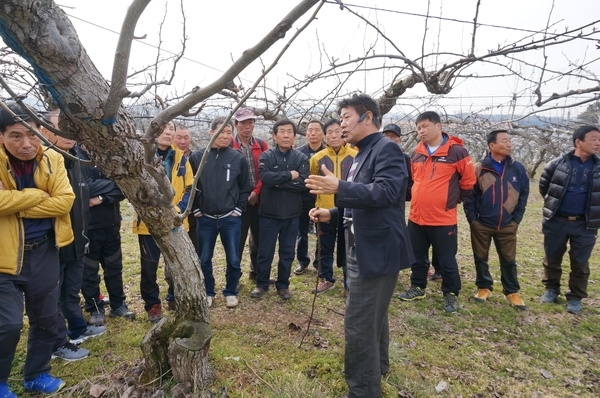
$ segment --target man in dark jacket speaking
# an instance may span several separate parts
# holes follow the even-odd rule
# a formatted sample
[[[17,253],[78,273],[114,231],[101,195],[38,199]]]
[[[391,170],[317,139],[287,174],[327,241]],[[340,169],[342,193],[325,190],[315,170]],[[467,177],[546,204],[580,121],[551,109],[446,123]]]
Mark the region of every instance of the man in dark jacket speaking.
[[[308,157],[304,154],[293,148],[295,138],[297,130],[295,125],[291,120],[281,119],[274,126],[272,135],[276,145],[261,155],[259,159],[259,176],[262,183],[261,200],[259,204],[259,226],[260,236],[258,244],[258,273],[256,281],[256,287],[251,293],[251,298],[260,298],[268,290],[271,267],[277,240],[279,237],[279,256],[276,288],[280,297],[285,300],[290,299],[289,280],[291,265],[294,259],[296,237],[298,233],[299,219],[302,209],[302,193],[305,189],[304,181],[309,175]]]
[[[589,260],[596,241],[597,231],[600,226],[600,158],[597,154],[600,150],[600,128],[588,125],[579,128],[573,132],[573,144],[575,149],[564,155],[549,162],[543,170],[539,183],[539,190],[544,199],[542,231],[544,235],[544,278],[542,282],[546,289],[540,300],[545,303],[555,303],[560,293],[561,267],[562,259],[569,242],[570,248],[569,252],[570,262],[569,290],[565,294],[567,301],[566,311],[577,315],[581,310],[581,300],[587,297],[587,286],[590,273]]]
[[[325,167],[321,168],[324,175],[310,175],[305,184],[313,194],[336,194],[336,206],[345,208],[344,212],[347,259],[347,281],[349,292],[346,304],[345,321],[345,376],[349,389],[348,398],[375,398],[381,395],[381,376],[389,372],[389,337],[388,308],[400,270],[409,267],[414,260],[405,222],[405,203],[407,171],[402,151],[398,145],[378,132],[380,125],[380,113],[378,104],[367,95],[355,95],[338,103],[343,136],[349,144],[357,145],[358,153],[345,180],[339,180]],[[315,222],[327,222],[337,213],[337,209],[315,209],[309,213]]]

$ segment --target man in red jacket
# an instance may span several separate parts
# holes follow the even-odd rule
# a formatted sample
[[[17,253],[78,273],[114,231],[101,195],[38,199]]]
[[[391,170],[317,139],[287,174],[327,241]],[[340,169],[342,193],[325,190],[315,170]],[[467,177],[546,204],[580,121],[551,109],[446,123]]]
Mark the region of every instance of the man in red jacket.
[[[251,265],[250,270],[250,279],[255,281],[257,274],[257,259],[259,232],[259,219],[258,212],[259,198],[262,186],[258,170],[258,159],[262,153],[268,149],[268,145],[265,141],[253,136],[256,117],[252,108],[247,107],[239,108],[234,115],[237,134],[232,143],[232,147],[241,151],[248,163],[251,191],[247,201],[247,206],[241,217],[242,224],[239,248],[239,257],[242,258],[243,252],[248,234],[250,229],[250,240],[249,244]]]
[[[424,298],[426,294],[428,263],[427,261],[430,245],[438,258],[442,280],[441,288],[444,295],[444,312],[455,312],[459,309],[457,297],[461,288],[461,282],[456,260],[457,246],[457,205],[467,197],[476,183],[475,171],[468,151],[464,148],[462,140],[443,132],[440,117],[437,113],[428,110],[417,117],[416,124],[418,135],[421,140],[411,155],[411,165],[413,184],[408,229],[415,257],[415,263],[411,265],[412,272],[410,289],[400,294],[399,298],[404,301],[411,301]]]

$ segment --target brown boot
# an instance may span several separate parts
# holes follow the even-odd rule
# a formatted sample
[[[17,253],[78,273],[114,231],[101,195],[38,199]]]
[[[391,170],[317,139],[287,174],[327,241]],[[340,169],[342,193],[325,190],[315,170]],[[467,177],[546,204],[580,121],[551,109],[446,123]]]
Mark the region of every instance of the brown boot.
[[[485,302],[489,298],[491,294],[491,290],[489,289],[483,288],[479,288],[477,293],[476,293],[474,297],[476,301],[481,302]]]
[[[520,296],[518,292],[514,292],[516,293],[507,294],[506,297],[510,304],[512,306],[519,310],[526,310],[526,306]]]

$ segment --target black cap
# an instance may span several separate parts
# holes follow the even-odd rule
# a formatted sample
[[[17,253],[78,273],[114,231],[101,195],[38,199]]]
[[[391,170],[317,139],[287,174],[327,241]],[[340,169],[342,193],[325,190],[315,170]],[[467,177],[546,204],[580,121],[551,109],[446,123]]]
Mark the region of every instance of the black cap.
[[[391,132],[395,133],[397,136],[401,137],[402,135],[401,129],[398,125],[394,124],[388,124],[383,128],[382,133],[384,133],[388,131]]]

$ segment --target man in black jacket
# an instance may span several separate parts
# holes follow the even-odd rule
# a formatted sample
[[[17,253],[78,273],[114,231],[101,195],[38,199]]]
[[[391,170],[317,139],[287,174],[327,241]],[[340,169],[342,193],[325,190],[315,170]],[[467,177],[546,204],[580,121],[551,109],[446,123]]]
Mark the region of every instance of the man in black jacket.
[[[290,299],[289,278],[294,257],[296,237],[298,233],[299,219],[302,209],[302,192],[306,189],[303,182],[309,175],[308,159],[306,155],[293,148],[295,138],[297,130],[295,124],[289,120],[283,118],[273,126],[273,138],[276,144],[275,148],[270,149],[262,154],[259,159],[259,175],[263,185],[261,193],[261,199],[259,207],[259,224],[260,236],[258,244],[258,273],[256,281],[256,287],[251,293],[251,298],[260,298],[268,289],[272,262],[276,243],[279,237],[279,256],[277,280],[275,284],[279,296],[285,300]]]
[[[239,250],[241,230],[241,216],[246,207],[248,197],[250,193],[250,185],[248,165],[241,151],[232,149],[230,145],[233,139],[233,125],[230,121],[223,129],[208,152],[205,165],[200,176],[192,209],[193,213],[196,218],[196,227],[198,247],[198,251],[205,283],[208,306],[212,305],[215,294],[215,283],[213,272],[212,260],[217,236],[220,235],[225,252],[227,265],[226,272],[226,285],[223,291],[228,309],[238,306],[237,289],[241,273]],[[194,174],[196,174],[203,156],[207,149],[192,153],[190,161]],[[217,118],[212,122],[210,132],[211,138],[224,122],[224,118]]]
[[[81,291],[85,301],[84,309],[90,314],[90,323],[97,325],[103,325],[105,321],[104,301],[99,299],[100,293],[100,282],[99,267],[102,266],[105,286],[109,295],[110,317],[123,317],[130,320],[135,319],[135,314],[129,310],[125,301],[126,297],[124,291],[122,273],[123,267],[120,230],[121,224],[120,202],[125,198],[118,186],[96,167],[89,165],[87,172],[88,179],[87,183],[90,193],[89,205],[90,219],[88,230],[88,236],[90,240],[89,250],[84,259],[84,266],[83,279]],[[79,157],[89,159],[88,154],[82,149]]]
[[[326,167],[322,167],[323,176],[311,174],[306,184],[313,194],[336,194],[336,206],[345,208],[344,212],[347,259],[347,278],[349,293],[347,299],[344,321],[345,333],[345,376],[349,391],[347,398],[375,398],[381,396],[381,376],[389,372],[389,335],[388,308],[401,269],[409,267],[414,261],[405,220],[405,198],[408,175],[401,148],[378,131],[380,126],[380,113],[378,104],[369,96],[362,94],[341,101],[338,105],[343,135],[347,142],[357,146],[358,152],[345,180],[339,180]],[[338,208],[330,209],[311,209],[310,216],[316,222],[328,222],[337,215]]]
[[[540,300],[545,303],[556,302],[560,293],[561,267],[562,259],[569,243],[570,248],[569,252],[570,262],[569,290],[565,295],[567,302],[566,311],[577,315],[581,310],[581,300],[587,297],[587,288],[590,272],[589,261],[597,236],[597,230],[600,226],[600,158],[597,154],[600,150],[600,128],[588,125],[579,128],[573,132],[573,144],[575,149],[564,155],[549,162],[543,170],[539,183],[539,190],[544,199],[542,231],[544,235],[544,243],[545,257],[543,261],[545,275],[542,281],[546,289]]]
[[[70,244],[59,249],[60,269],[60,277],[59,281],[60,293],[58,319],[58,335],[51,358],[59,358],[69,361],[74,361],[86,358],[89,354],[89,350],[79,347],[74,343],[79,343],[89,338],[100,335],[105,332],[105,326],[88,325],[81,311],[79,291],[81,287],[84,264],[83,257],[89,245],[87,234],[89,215],[88,203],[89,194],[83,165],[75,159],[65,156],[64,161],[70,183],[76,197],[70,212],[71,224],[75,240]],[[50,150],[58,149],[76,157],[77,151],[75,141],[58,136],[46,128],[39,129],[52,145]],[[47,113],[47,118],[54,127],[58,129],[58,111]]]

